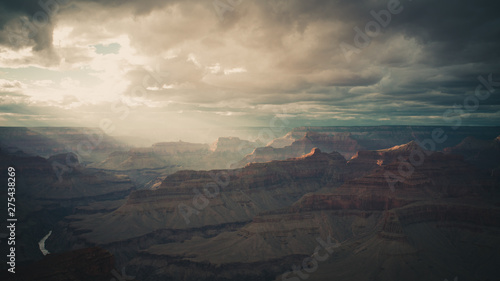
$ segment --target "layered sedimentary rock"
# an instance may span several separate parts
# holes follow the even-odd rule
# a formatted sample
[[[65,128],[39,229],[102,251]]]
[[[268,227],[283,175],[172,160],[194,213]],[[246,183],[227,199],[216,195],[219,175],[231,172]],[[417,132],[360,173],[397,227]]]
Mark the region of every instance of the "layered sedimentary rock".
[[[243,167],[249,163],[258,163],[267,162],[275,160],[282,160],[286,159],[300,156],[305,154],[305,151],[301,150],[294,150],[289,146],[284,148],[262,147],[256,148],[251,154],[247,155],[241,160],[236,163],[232,164],[231,168],[236,168]]]
[[[360,127],[302,127],[296,128],[282,137],[276,139],[271,142],[264,148],[258,148],[252,153],[248,155],[240,161],[231,166],[234,168],[242,167],[247,163],[286,159],[290,157],[296,157],[305,154],[313,147],[317,147],[326,152],[336,151],[342,154],[348,160],[360,150],[377,150],[395,146],[412,141],[424,143],[429,140],[433,140],[433,136],[438,135],[445,141],[433,142],[433,146],[430,150],[440,150],[444,148],[458,144],[465,137],[472,136],[481,140],[487,140],[497,137],[500,132],[500,127],[463,127],[456,129],[449,127],[415,126],[376,126],[368,127],[362,126]]]
[[[287,146],[290,146],[294,141],[299,139],[306,135],[302,132],[296,132],[293,130],[289,132],[284,136],[275,139],[270,142],[266,145],[275,148],[283,148]]]
[[[471,136],[483,140],[490,140],[496,137],[500,134],[500,127],[473,127],[463,126],[457,129],[452,127],[442,126],[438,127],[434,126],[362,126],[352,127],[333,126],[329,127],[301,127],[295,128],[284,137],[278,138],[268,145],[279,148],[289,145],[295,141],[300,139],[307,133],[313,132],[325,135],[334,135],[340,133],[346,133],[362,147],[369,150],[376,150],[394,146],[412,141],[423,141],[427,139],[432,139],[433,132],[440,131],[447,140],[442,143],[436,143],[436,149],[440,150],[457,144],[465,138]]]
[[[411,156],[414,161],[419,161],[424,160],[427,155],[431,153],[422,148],[414,141],[411,141],[405,144],[394,146],[390,148],[375,150],[360,150],[349,160],[348,164],[352,173],[356,174],[366,170],[370,170],[390,164],[401,159],[407,159]]]
[[[357,141],[351,138],[351,133],[347,132],[342,132],[326,134],[322,133],[312,132],[307,132],[304,137],[294,142],[291,146],[296,149],[301,148],[307,151],[310,146],[320,148],[322,151],[329,152],[335,151],[343,155],[346,159],[350,159],[356,152],[362,148]]]
[[[237,152],[241,154],[241,155],[245,155],[253,151],[258,145],[256,142],[252,142],[247,140],[242,140],[237,137],[220,137],[214,142],[210,145],[210,150],[216,153],[233,152]]]
[[[229,168],[231,164],[239,160],[254,149],[256,147],[256,143],[232,137],[221,137],[211,145],[185,142],[167,142],[154,144],[150,147],[138,148],[133,148],[128,151],[117,151],[110,154],[104,161],[90,165],[95,168],[119,171],[127,171],[151,169],[164,170],[156,174],[165,176],[179,170],[184,169],[204,170]]]
[[[256,217],[253,222],[235,232],[224,233],[212,238],[193,238],[182,243],[172,243],[152,246],[130,262],[139,275],[146,276],[145,272],[156,267],[150,265],[153,260],[164,269],[158,276],[162,278],[172,278],[172,272],[184,272],[188,267],[191,278],[214,278],[218,280],[237,278],[237,272],[232,272],[230,268],[236,268],[255,278],[265,278],[265,273],[278,276],[288,271],[282,280],[294,280],[301,275],[291,272],[298,269],[312,280],[357,280],[406,278],[412,280],[421,280],[425,277],[438,280],[447,276],[464,276],[486,280],[495,276],[495,262],[490,259],[498,259],[498,239],[500,208],[443,201],[410,204],[404,207],[381,211],[352,208],[340,210],[303,211],[298,213],[290,210]],[[314,258],[316,254],[323,257],[308,262],[314,262],[318,267],[314,270],[305,271],[302,267],[307,258]],[[251,267],[260,268],[260,272],[252,272]],[[477,268],[476,259],[483,265]],[[474,251],[474,256],[469,255],[469,251]],[[475,246],[479,238],[481,243]]]
[[[84,207],[81,213],[65,218],[65,229],[56,229],[51,237],[87,245],[98,244],[111,251],[117,259],[117,264],[139,280],[283,280],[301,280],[304,275],[310,280],[371,280],[406,279],[413,280],[453,278],[458,275],[471,280],[495,280],[494,261],[499,259],[500,207],[490,197],[494,183],[488,173],[477,169],[458,155],[424,150],[415,141],[385,149],[361,150],[349,162],[337,152],[325,153],[315,148],[305,155],[286,160],[246,164],[242,169],[201,171],[181,170],[168,176],[152,190],[135,190],[120,207],[101,206],[101,210]],[[309,139],[328,140],[322,134],[309,134]],[[315,257],[318,267],[307,271],[302,267],[313,266]],[[299,147],[304,149],[311,143],[304,139]],[[49,238],[47,247],[54,247],[54,242]]]
[[[92,165],[92,167],[111,170],[127,170],[150,169],[154,169],[178,166],[189,165],[210,152],[207,144],[190,143],[181,141],[177,142],[166,142],[153,144],[151,147],[137,148],[133,148],[128,151],[119,151],[111,153],[106,159],[99,163]],[[192,165],[196,166],[200,165]]]
[[[284,207],[289,205],[306,193],[317,190],[328,183],[334,186],[343,183],[346,164],[345,159],[338,153],[324,154],[317,148],[310,153],[299,158],[265,163],[253,163],[239,170],[185,171],[180,171],[168,176],[156,190],[137,190],[131,194],[127,203],[112,213],[98,217],[82,217],[83,221],[74,221],[70,226],[76,230],[88,230],[81,237],[95,243],[108,243],[137,237],[159,229],[184,229],[247,221],[260,212]],[[116,230],[110,234],[110,227]]]
[[[297,157],[306,153],[313,147],[317,147],[326,152],[335,151],[340,152],[347,160],[359,153],[376,153],[367,151],[383,150],[388,147],[396,147],[402,143],[412,142],[415,146],[420,141],[432,140],[433,132],[438,131],[445,142],[434,142],[433,150],[444,148],[447,145],[458,143],[458,138],[462,138],[470,134],[482,139],[495,134],[500,128],[466,128],[455,131],[447,127],[435,127],[407,126],[403,127],[399,126],[381,126],[379,127],[303,127],[297,128],[283,137],[277,139],[272,142],[266,147],[260,147],[237,163],[231,166],[235,168],[244,166],[247,163],[286,159],[292,157]]]
[[[483,140],[472,137],[467,137],[461,142],[455,146],[444,149],[444,152],[447,153],[463,155],[465,160],[473,164],[478,167],[491,171],[496,168],[500,166],[500,137],[498,137],[493,140]]]
[[[416,143],[412,142],[387,149],[361,152],[347,164],[347,175],[350,169],[374,167],[371,173],[348,181],[339,188],[324,189],[320,192],[306,194],[290,207],[266,211],[254,217],[252,222],[234,232],[226,232],[213,237],[195,237],[181,243],[168,243],[153,246],[141,252],[130,264],[141,277],[158,266],[165,270],[156,275],[160,278],[175,278],[172,272],[189,272],[187,280],[204,279],[230,280],[238,277],[241,272],[255,279],[300,280],[306,276],[310,280],[380,280],[404,278],[411,280],[434,279],[438,280],[457,275],[484,280],[495,277],[493,259],[499,259],[500,208],[487,202],[482,197],[490,181],[488,175],[467,164],[460,156],[422,150]],[[423,155],[422,161],[414,162],[411,170],[400,170],[401,166],[417,155]],[[399,176],[398,180],[392,183],[386,176],[388,172]],[[473,265],[476,258],[484,264],[480,269]],[[304,270],[302,266],[311,266],[314,270]],[[482,242],[478,247],[475,236],[480,238]],[[157,261],[157,266],[150,266],[152,260]],[[251,268],[259,268],[259,272],[252,272]],[[474,256],[467,254],[473,248]],[[462,243],[454,243],[458,238]]]
[[[210,147],[206,144],[179,142],[167,142],[154,144],[150,147],[137,148],[133,148],[128,151],[117,151],[112,153],[103,161],[89,165],[92,168],[108,170],[117,173],[124,173],[130,177],[138,189],[143,189],[158,188],[158,182],[167,176],[177,171],[186,169],[197,170],[222,169],[227,168],[233,163],[239,160],[245,155],[254,149],[255,143],[231,137],[220,138]]]
[[[257,148],[250,154],[246,156],[240,161],[231,166],[234,168],[242,167],[249,163],[262,162],[266,162],[274,160],[281,160],[301,156],[308,153],[312,148],[316,147],[325,152],[331,152],[335,151],[341,154],[348,159],[355,154],[355,152],[361,148],[356,141],[351,138],[349,133],[322,134],[313,132],[306,132],[301,138],[296,140],[290,145],[277,148],[271,145]]]

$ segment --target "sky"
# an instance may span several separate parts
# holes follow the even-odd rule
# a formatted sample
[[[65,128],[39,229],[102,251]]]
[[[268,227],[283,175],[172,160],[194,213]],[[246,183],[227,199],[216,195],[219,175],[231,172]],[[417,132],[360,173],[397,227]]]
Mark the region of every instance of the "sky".
[[[206,141],[209,134],[224,128],[262,127],[404,125],[455,125],[458,119],[461,125],[500,125],[500,1],[362,0],[165,0],[125,1],[103,0],[0,0],[0,126],[71,126],[100,127],[112,135],[129,135],[158,140]]]

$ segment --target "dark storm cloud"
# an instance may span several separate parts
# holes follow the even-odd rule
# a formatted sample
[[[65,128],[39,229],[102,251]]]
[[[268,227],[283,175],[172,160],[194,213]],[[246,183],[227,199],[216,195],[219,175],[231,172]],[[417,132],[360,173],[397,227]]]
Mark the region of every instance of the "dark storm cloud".
[[[419,62],[436,66],[470,63],[498,63],[500,56],[500,20],[498,13],[500,2],[483,0],[479,1],[423,1],[401,1],[403,12],[392,16],[391,22],[374,41],[382,40],[399,33],[417,40],[425,52]],[[327,24],[340,24],[339,30],[329,36],[325,34],[317,39],[316,46],[301,57],[292,57],[287,61],[276,62],[284,68],[307,69],[312,67],[321,68],[332,67],[324,57],[340,53],[339,43],[344,41],[351,44],[354,34],[353,27],[358,26],[363,30],[365,24],[373,19],[369,12],[385,9],[389,0],[372,1],[366,0],[347,1],[343,0],[314,0],[310,1],[294,0],[290,1],[276,0],[252,2],[262,10],[259,16],[262,21],[263,35],[256,39],[264,47],[271,48],[271,43],[278,43],[282,36],[293,30],[303,33],[312,23],[321,21]],[[1,1],[0,6],[0,29],[5,30],[7,24],[16,18],[27,17],[32,23],[37,12],[48,12],[57,5],[58,12],[74,3],[95,3],[110,11],[110,17],[147,14],[154,10],[179,1],[148,0],[144,1],[86,0],[42,0],[43,6],[36,0],[23,0],[19,1]],[[52,42],[53,17],[48,17],[48,23],[35,32],[30,31],[31,39],[35,41],[36,50],[49,48]],[[232,28],[240,18],[248,15],[243,12],[230,14],[227,18],[236,17],[235,21],[229,21],[217,27],[223,30]],[[0,39],[2,44],[11,45],[4,31]],[[184,1],[184,8],[188,9],[189,4],[197,1]],[[211,3],[205,3],[206,9],[213,9]],[[392,64],[404,63],[400,60],[395,60]],[[242,6],[248,4],[249,0],[244,0]],[[385,64],[391,64],[389,60]]]
[[[51,65],[58,61],[58,57],[53,48],[53,39],[54,17],[57,13],[68,1],[64,0],[55,1],[55,0],[44,1],[23,0],[19,1],[2,1],[0,4],[0,44],[15,49],[30,46],[34,52],[38,52],[43,57],[44,65]]]
[[[484,0],[478,1],[405,1],[401,1],[402,12],[392,16],[389,24],[386,28],[382,28],[382,34],[374,38],[373,41],[383,41],[392,36],[401,34],[409,38],[415,38],[424,52],[418,63],[428,64],[432,66],[441,66],[471,63],[480,63],[490,71],[498,71],[498,67],[492,67],[493,63],[498,66],[500,55],[500,17],[498,13],[500,9],[500,2]],[[324,20],[333,22],[342,21],[341,33],[335,33],[336,38],[319,38],[319,45],[331,47],[325,49],[338,51],[338,41],[344,41],[352,45],[355,33],[352,29],[357,25],[362,31],[369,21],[373,20],[370,11],[378,12],[386,7],[388,1],[321,1],[289,1],[290,7],[278,9],[279,15],[274,18],[275,22],[285,19],[286,24],[297,22],[303,31],[309,23],[319,20]],[[393,53],[391,57],[398,55]],[[376,60],[376,56],[370,59]]]
[[[141,15],[146,14],[157,8],[160,8],[173,1],[165,1],[151,0],[139,1],[129,0],[125,1],[105,0],[29,0],[9,1],[0,1],[0,44],[9,46],[13,48],[17,48],[29,45],[33,46],[34,52],[52,48],[52,34],[57,15],[59,13],[65,9],[75,9],[74,4],[90,2],[100,4],[106,9],[111,9],[120,7],[127,8],[135,15]]]
[[[497,61],[500,55],[500,17],[498,12],[500,8],[500,2],[488,0],[470,1],[466,0],[452,1],[434,1],[430,0],[414,1],[400,0],[400,6],[404,9],[398,14],[392,15],[389,25],[381,31],[391,34],[401,33],[409,37],[415,38],[423,45],[430,56],[424,62],[440,65],[464,63],[490,62]],[[387,10],[387,4],[391,0],[379,1],[358,0],[354,1],[344,1],[319,0],[315,1],[292,1],[288,2],[291,7],[277,11],[286,18],[288,23],[295,21],[301,24],[303,30],[309,22],[317,20],[341,21],[346,29],[341,40],[352,41],[353,34],[352,27],[357,26],[363,30],[366,24],[373,19],[369,11]],[[327,42],[329,38],[325,38]]]
[[[38,1],[30,0],[21,0],[17,1],[0,1],[0,11],[1,15],[0,20],[0,27],[3,27],[8,21],[21,15],[29,16],[34,14],[41,9],[40,5],[39,5]]]
[[[408,7],[403,16],[395,20],[394,29],[416,39],[425,46],[425,51],[431,55],[425,62],[435,65],[446,65],[464,63],[489,63],[498,62],[500,55],[500,18],[498,12],[500,8],[500,2],[484,0],[474,1],[426,1],[408,2]]]

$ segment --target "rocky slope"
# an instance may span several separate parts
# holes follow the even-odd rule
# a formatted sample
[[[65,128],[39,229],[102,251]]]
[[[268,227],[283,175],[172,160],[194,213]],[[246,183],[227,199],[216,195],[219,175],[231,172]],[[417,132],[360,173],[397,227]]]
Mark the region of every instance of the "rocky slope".
[[[47,159],[19,153],[13,155],[0,150],[0,169],[6,172],[8,167],[13,167],[15,171],[15,180],[16,186],[15,199],[16,217],[19,223],[16,229],[18,234],[17,260],[21,262],[40,258],[42,255],[38,247],[38,241],[64,217],[73,213],[75,208],[89,204],[93,202],[118,200],[124,198],[135,188],[127,176],[121,176],[99,171],[90,170],[80,165],[76,157],[71,154],[58,154]],[[3,202],[7,202],[7,187],[0,192],[0,198]],[[7,173],[0,173],[0,180],[7,183]],[[1,243],[0,248],[5,251],[6,243]],[[5,229],[3,222],[1,227]]]
[[[281,148],[290,145],[295,141],[300,139],[307,133],[313,132],[328,136],[342,133],[346,133],[362,147],[368,150],[374,150],[381,149],[398,145],[412,141],[432,139],[433,131],[437,130],[441,131],[446,137],[446,141],[442,143],[437,143],[436,149],[440,150],[457,144],[465,138],[471,136],[483,140],[490,140],[500,135],[500,127],[471,127],[463,126],[459,128],[455,128],[443,126],[438,127],[434,126],[362,126],[352,127],[333,126],[329,127],[301,127],[295,128],[286,135],[273,141],[268,145],[277,148]]]
[[[481,140],[488,140],[497,137],[500,132],[500,127],[462,127],[455,130],[450,127],[404,126],[380,126],[366,127],[302,127],[296,128],[282,137],[276,139],[271,142],[265,147],[258,148],[240,161],[231,166],[233,168],[243,167],[246,163],[286,159],[290,157],[297,157],[306,153],[313,147],[317,147],[326,152],[336,151],[342,154],[348,160],[360,150],[377,150],[395,146],[412,141],[423,142],[430,140],[438,133],[444,140],[443,142],[433,142],[435,147],[431,150],[441,150],[447,147],[458,144],[463,138],[472,136]]]
[[[219,137],[212,145],[183,142],[166,142],[153,144],[151,147],[137,148],[133,148],[127,151],[116,151],[108,155],[106,159],[98,163],[94,163],[88,166],[90,167],[129,176],[138,189],[146,189],[157,188],[159,182],[167,176],[177,171],[186,169],[197,170],[222,169],[227,168],[233,163],[239,160],[255,148],[256,143],[232,137]]]
[[[102,246],[114,254],[117,268],[126,267],[128,272],[139,280],[377,280],[445,280],[457,276],[465,280],[496,280],[496,261],[500,260],[500,208],[497,183],[490,173],[477,168],[460,155],[425,150],[412,141],[383,149],[384,137],[398,135],[390,126],[368,135],[381,137],[370,144],[377,149],[368,150],[363,138],[366,131],[360,129],[353,134],[338,132],[329,136],[320,131],[306,134],[294,145],[295,151],[304,150],[305,155],[285,160],[246,164],[240,169],[181,170],[169,175],[152,189],[136,190],[118,204],[99,202],[77,208],[77,212],[58,224],[46,244],[48,249],[59,251],[72,247]],[[325,153],[320,149],[305,150],[312,145],[320,144],[326,149],[334,149],[332,142],[347,150],[361,149],[348,161],[338,152]],[[66,174],[70,177],[78,177],[78,170]],[[404,131],[396,138],[405,139],[409,136]],[[42,164],[38,171],[41,175],[46,173]],[[422,128],[416,133],[429,132],[429,128]],[[232,148],[218,153],[235,153]],[[49,161],[61,161],[63,155]]]
[[[455,146],[444,149],[444,152],[454,154],[464,155],[465,160],[481,168],[491,171],[496,168],[500,167],[500,137],[498,137],[493,140],[483,140],[472,137],[467,137],[461,142]]]
[[[154,271],[156,278],[174,278],[181,275],[177,280],[232,280],[243,277],[264,280],[301,280],[306,276],[310,280],[397,280],[401,279],[418,280],[441,280],[458,276],[472,280],[486,280],[496,278],[494,260],[499,260],[500,224],[500,208],[486,200],[491,180],[489,176],[464,161],[460,156],[429,152],[422,163],[413,167],[413,172],[405,175],[391,189],[386,177],[386,172],[397,173],[401,163],[406,163],[416,151],[427,152],[412,142],[388,149],[359,153],[350,167],[374,167],[371,173],[348,181],[340,187],[323,188],[321,192],[308,193],[290,207],[266,211],[253,218],[252,222],[234,232],[225,232],[213,237],[194,237],[181,243],[158,244],[140,252],[139,256],[129,263],[138,275],[150,281],[148,273]],[[282,274],[291,270],[294,264],[300,272]],[[316,258],[305,262],[307,257]]]
[[[390,210],[350,207],[339,210],[324,208],[320,210],[296,212],[290,211],[259,216],[251,223],[235,232],[224,233],[212,238],[193,238],[182,243],[172,243],[152,246],[129,263],[139,276],[149,281],[147,272],[162,267],[162,272],[156,271],[156,278],[173,278],[172,273],[186,272],[180,280],[213,279],[220,280],[233,280],[243,272],[247,278],[263,280],[293,280],[301,275],[291,272],[294,266],[311,280],[441,280],[460,275],[469,280],[495,280],[495,262],[499,257],[499,227],[500,209],[489,206],[472,205],[451,201],[416,203]],[[303,262],[315,257],[315,252],[318,257],[311,265]]]
[[[327,183],[338,185],[343,182],[346,164],[345,159],[338,153],[322,153],[318,148],[303,157],[267,163],[253,163],[239,170],[186,171],[180,171],[168,176],[156,190],[138,190],[133,192],[125,205],[109,214],[96,216],[72,217],[79,220],[70,223],[75,232],[89,232],[78,236],[93,243],[104,244],[141,236],[159,229],[184,229],[248,221],[260,212],[285,207],[294,202],[306,193],[317,190]],[[110,228],[115,230],[110,232]]]
[[[95,163],[89,166],[98,169],[127,172],[142,170],[162,170],[157,172],[157,176],[161,175],[165,176],[179,170],[186,169],[200,170],[228,168],[233,163],[239,160],[254,149],[257,144],[252,142],[233,137],[220,137],[212,145],[183,142],[167,142],[154,144],[150,147],[138,148],[133,148],[128,151],[117,151],[112,153],[104,160],[98,163]]]
[[[72,152],[79,155],[80,160],[87,162],[101,161],[110,153],[114,151],[120,151],[128,148],[128,146],[107,135],[98,128],[72,127],[34,127],[30,128],[20,127],[0,127],[0,146],[6,151],[13,152],[19,150],[23,151],[29,154],[45,157],[49,157],[54,154]]]

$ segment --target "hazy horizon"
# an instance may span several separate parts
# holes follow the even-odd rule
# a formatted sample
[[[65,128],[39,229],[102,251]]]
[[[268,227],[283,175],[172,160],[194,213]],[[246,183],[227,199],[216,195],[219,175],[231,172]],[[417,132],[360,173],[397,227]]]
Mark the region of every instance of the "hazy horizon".
[[[181,141],[186,142],[211,144],[217,141],[218,138],[225,138],[236,137],[245,140],[256,142],[260,146],[264,146],[274,139],[282,137],[294,130],[302,128],[359,128],[382,127],[407,128],[405,127],[414,128],[425,127],[446,129],[450,131],[460,130],[460,128],[500,128],[500,126],[478,126],[464,125],[454,128],[453,126],[445,125],[411,125],[397,124],[399,125],[345,126],[306,126],[290,127],[276,126],[277,127],[266,126],[221,127],[216,129],[206,128],[191,128],[187,131],[177,132],[175,131],[167,137],[152,134],[139,136],[135,135],[115,134],[106,134],[125,144],[138,147],[142,146],[145,147],[150,146],[155,143],[164,142],[176,142]],[[57,126],[36,126],[30,127],[8,126],[0,126],[0,128],[28,128],[26,129],[59,128],[99,129],[105,134],[107,133],[98,127]],[[92,139],[92,133],[88,133]],[[346,130],[346,132],[351,132],[351,130]]]

